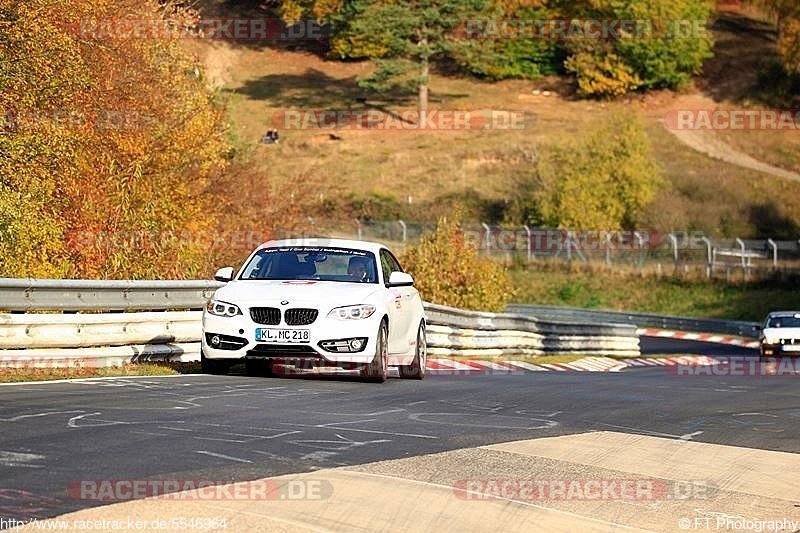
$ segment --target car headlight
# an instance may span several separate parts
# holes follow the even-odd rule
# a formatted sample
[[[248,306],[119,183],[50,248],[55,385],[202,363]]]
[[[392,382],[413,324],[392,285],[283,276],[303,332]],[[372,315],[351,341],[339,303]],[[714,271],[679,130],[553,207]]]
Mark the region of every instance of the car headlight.
[[[341,320],[354,320],[365,319],[373,315],[376,310],[375,305],[364,304],[360,305],[345,306],[332,309],[328,315],[328,318],[335,318]]]
[[[775,337],[765,337],[764,339],[764,343],[769,344],[778,344],[779,342],[779,338]]]
[[[206,307],[206,311],[210,314],[217,316],[231,317],[243,314],[238,306],[226,302],[215,300],[210,300]]]

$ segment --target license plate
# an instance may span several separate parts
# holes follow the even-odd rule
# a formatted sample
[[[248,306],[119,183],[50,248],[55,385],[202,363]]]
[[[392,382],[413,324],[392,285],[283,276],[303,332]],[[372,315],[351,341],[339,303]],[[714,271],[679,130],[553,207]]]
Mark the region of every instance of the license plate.
[[[782,347],[782,351],[789,352],[800,352],[800,345],[783,345]]]
[[[309,330],[284,329],[262,328],[257,328],[255,334],[257,342],[286,343],[307,343],[310,339]]]

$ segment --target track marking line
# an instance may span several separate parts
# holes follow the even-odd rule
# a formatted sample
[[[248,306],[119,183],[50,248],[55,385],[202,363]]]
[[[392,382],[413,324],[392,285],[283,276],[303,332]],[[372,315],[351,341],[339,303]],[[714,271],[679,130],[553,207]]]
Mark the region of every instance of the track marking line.
[[[214,457],[242,463],[252,463],[252,461],[245,459],[238,458],[226,455],[208,451],[203,450],[199,450],[194,453],[202,454]]]

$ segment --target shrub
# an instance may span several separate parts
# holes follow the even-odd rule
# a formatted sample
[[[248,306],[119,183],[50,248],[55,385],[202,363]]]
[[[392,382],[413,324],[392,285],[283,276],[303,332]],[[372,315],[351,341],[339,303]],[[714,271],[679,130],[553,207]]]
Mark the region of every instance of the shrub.
[[[337,218],[350,221],[356,219],[367,222],[374,221],[397,220],[407,216],[405,205],[400,202],[393,193],[371,191],[366,193],[358,193],[352,192],[339,196],[335,196],[325,199],[322,204],[323,213],[326,218]]]
[[[610,50],[585,50],[576,52],[565,61],[565,68],[576,76],[579,92],[586,95],[593,95],[616,96],[623,95],[636,89],[641,85],[641,80],[630,66],[626,64],[624,60]]]
[[[649,139],[639,119],[633,113],[618,111],[608,119],[590,125],[587,132],[576,139],[550,148],[537,163],[533,173],[522,180],[517,188],[518,194],[510,211],[514,216],[512,222],[575,229],[614,230],[634,227],[643,208],[651,202],[663,181],[661,170],[652,155]]]
[[[452,53],[458,65],[471,74],[496,80],[510,78],[519,78],[534,79],[543,76],[555,74],[562,70],[560,64],[563,59],[560,43],[553,39],[532,38],[528,39],[514,38],[499,38],[495,35],[487,35],[484,39],[470,38]],[[515,9],[510,6],[507,10],[495,9],[486,16],[491,19],[543,20],[559,17],[558,11],[543,9]]]
[[[488,259],[479,257],[476,250],[467,245],[454,219],[444,217],[439,219],[436,231],[423,236],[418,245],[409,249],[404,255],[404,265],[415,278],[415,284],[424,299],[433,303],[467,309],[486,311],[502,311],[514,295],[509,274],[503,266]]]
[[[713,12],[712,3],[705,0],[672,0],[655,2],[651,0],[616,0],[593,2],[588,10],[577,10],[570,16],[627,21],[649,21],[650,25],[643,28],[643,34],[630,36],[611,41],[579,39],[567,43],[572,55],[565,64],[568,70],[576,74],[580,92],[589,95],[615,95],[626,89],[676,88],[687,83],[693,75],[700,72],[703,62],[712,56],[712,37],[705,27]]]

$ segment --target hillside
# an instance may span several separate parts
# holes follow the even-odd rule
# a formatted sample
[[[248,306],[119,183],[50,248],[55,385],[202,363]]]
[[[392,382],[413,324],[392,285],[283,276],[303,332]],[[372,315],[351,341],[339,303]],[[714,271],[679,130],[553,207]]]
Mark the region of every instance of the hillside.
[[[244,157],[252,161],[258,179],[314,205],[322,216],[360,216],[359,201],[374,192],[383,196],[369,215],[385,219],[398,214],[410,220],[429,219],[452,206],[454,198],[469,197],[474,218],[501,220],[505,204],[515,195],[514,179],[526,172],[540,147],[571,136],[584,125],[587,117],[601,117],[619,107],[636,108],[644,118],[656,157],[669,182],[644,215],[639,225],[663,230],[692,229],[718,236],[794,236],[800,223],[800,184],[758,167],[740,166],[741,160],[751,159],[791,172],[800,172],[800,133],[787,131],[701,132],[703,139],[733,154],[727,161],[691,148],[664,126],[664,119],[673,109],[760,108],[766,99],[757,74],[775,53],[774,36],[769,25],[738,12],[723,12],[714,25],[716,54],[692,89],[683,94],[665,91],[608,102],[576,99],[567,80],[555,77],[534,81],[483,82],[476,79],[435,74],[431,83],[434,108],[467,110],[494,109],[525,113],[529,118],[524,129],[501,131],[372,131],[339,130],[333,138],[325,131],[306,129],[283,130],[280,145],[265,145],[257,142],[268,128],[282,126],[274,121],[275,114],[293,110],[352,110],[381,109],[401,112],[414,109],[414,99],[396,95],[380,98],[363,93],[355,81],[372,67],[367,63],[329,61],[315,52],[219,42],[197,45],[210,77],[229,98],[231,120]]]

